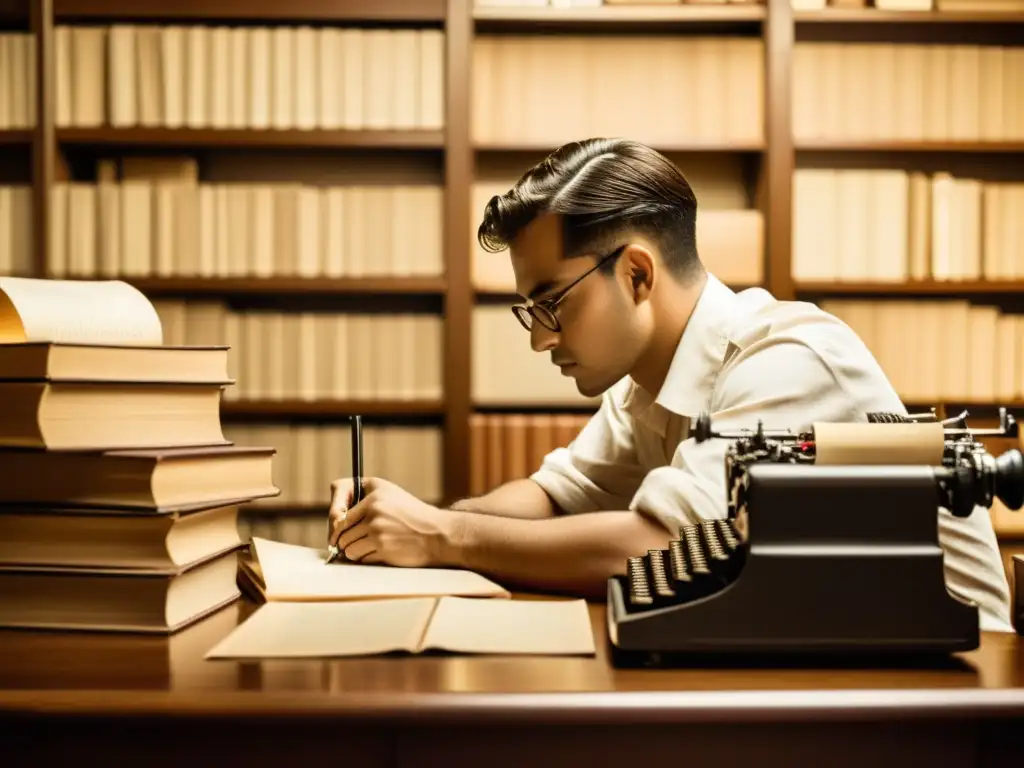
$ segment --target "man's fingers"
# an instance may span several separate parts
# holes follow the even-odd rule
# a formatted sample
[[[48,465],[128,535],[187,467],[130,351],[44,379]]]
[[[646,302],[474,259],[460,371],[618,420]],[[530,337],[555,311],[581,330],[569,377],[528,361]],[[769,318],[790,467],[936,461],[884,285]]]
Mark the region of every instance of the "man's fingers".
[[[353,561],[360,561],[375,551],[375,545],[368,536],[364,536],[348,546],[344,548],[346,558]]]
[[[380,564],[386,562],[379,551],[374,550],[358,561],[364,564]]]
[[[335,545],[340,549],[344,550],[358,540],[366,536],[369,531],[368,524],[365,520],[353,525],[349,525],[340,535],[337,539]]]

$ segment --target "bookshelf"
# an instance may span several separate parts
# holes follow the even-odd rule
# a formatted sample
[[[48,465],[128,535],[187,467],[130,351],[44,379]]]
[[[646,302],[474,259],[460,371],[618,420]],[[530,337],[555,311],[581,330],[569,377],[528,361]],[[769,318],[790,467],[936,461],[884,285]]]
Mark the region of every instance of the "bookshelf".
[[[396,302],[428,300],[443,319],[443,397],[436,399],[232,401],[224,403],[225,418],[234,421],[298,418],[329,421],[357,411],[380,419],[432,419],[442,427],[444,501],[466,496],[470,488],[470,416],[486,413],[581,413],[591,406],[561,402],[509,404],[474,400],[473,367],[474,308],[507,299],[508,288],[479,286],[474,280],[473,224],[474,184],[491,165],[524,168],[560,143],[547,135],[480,137],[474,111],[474,46],[484,39],[565,37],[588,42],[615,36],[708,36],[760,42],[764,113],[758,116],[758,137],[726,138],[677,133],[650,142],[666,153],[699,163],[704,158],[727,157],[741,164],[753,207],[763,218],[760,283],[779,298],[840,299],[846,297],[898,298],[959,296],[1014,301],[1024,293],[1022,280],[812,280],[793,277],[794,174],[805,156],[839,158],[848,163],[891,162],[935,163],[948,155],[998,163],[1023,180],[1024,138],[989,140],[974,139],[800,138],[795,130],[793,66],[796,48],[801,40],[906,41],[1013,40],[1024,30],[1024,13],[920,13],[851,9],[793,12],[789,0],[766,0],[762,3],[545,8],[475,7],[472,0],[297,0],[183,0],[140,3],[123,0],[40,0],[24,8],[36,46],[36,126],[27,130],[0,130],[0,157],[23,154],[31,157],[35,274],[46,274],[53,211],[49,191],[67,159],[147,153],[245,153],[257,168],[263,153],[297,157],[316,152],[318,157],[377,155],[435,166],[443,193],[443,274],[387,277],[124,277],[153,298],[268,302],[295,307],[305,302],[367,301],[390,307]],[[57,125],[56,28],[60,25],[109,25],[114,23],[188,25],[430,28],[443,30],[443,126],[439,128],[257,129],[237,127],[126,127]],[[0,3],[0,21],[6,21],[15,3]]]

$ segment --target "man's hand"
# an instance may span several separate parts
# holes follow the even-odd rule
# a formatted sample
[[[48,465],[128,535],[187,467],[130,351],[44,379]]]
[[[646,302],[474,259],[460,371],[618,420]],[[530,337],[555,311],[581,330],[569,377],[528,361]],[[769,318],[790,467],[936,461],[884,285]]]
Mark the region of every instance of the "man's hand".
[[[364,497],[355,507],[351,506],[354,484],[350,478],[336,480],[332,485],[332,499],[329,517],[329,543],[338,546],[349,560],[367,563],[379,563],[407,567],[428,567],[444,564],[447,539],[446,522],[449,514],[422,501],[393,483],[373,477],[362,479]]]

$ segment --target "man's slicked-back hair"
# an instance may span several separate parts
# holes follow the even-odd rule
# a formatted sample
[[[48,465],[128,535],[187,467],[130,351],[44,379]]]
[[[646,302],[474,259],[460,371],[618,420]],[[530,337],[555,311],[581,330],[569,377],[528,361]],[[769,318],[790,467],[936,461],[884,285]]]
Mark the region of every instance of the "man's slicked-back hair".
[[[622,139],[594,138],[564,145],[526,172],[506,194],[492,197],[487,204],[477,234],[479,244],[490,253],[507,249],[520,232],[540,214],[559,214],[563,224],[563,257],[604,254],[623,243],[625,231],[640,232],[656,244],[670,272],[684,280],[699,271],[695,229],[697,205],[695,194],[679,169],[660,153],[639,142]]]

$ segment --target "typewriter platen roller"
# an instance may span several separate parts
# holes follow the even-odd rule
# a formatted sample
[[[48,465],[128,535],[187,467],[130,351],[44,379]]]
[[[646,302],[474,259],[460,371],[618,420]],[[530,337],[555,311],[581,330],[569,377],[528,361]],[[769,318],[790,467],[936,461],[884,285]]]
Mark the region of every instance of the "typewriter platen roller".
[[[729,435],[714,434],[705,416],[698,426],[698,440],[723,439],[730,441],[725,462],[729,505],[724,518],[682,527],[667,548],[628,559],[626,574],[608,580],[608,628],[614,661],[632,664],[680,654],[833,655],[947,653],[975,649],[979,643],[978,609],[947,591],[938,532],[940,506],[964,517],[1000,498],[1011,510],[1024,504],[1024,460],[1017,449],[993,458],[976,439],[981,435],[1016,436],[1016,423],[1003,411],[998,431],[979,432],[967,429],[962,417],[945,422],[941,465],[815,465],[814,434],[752,432]]]

